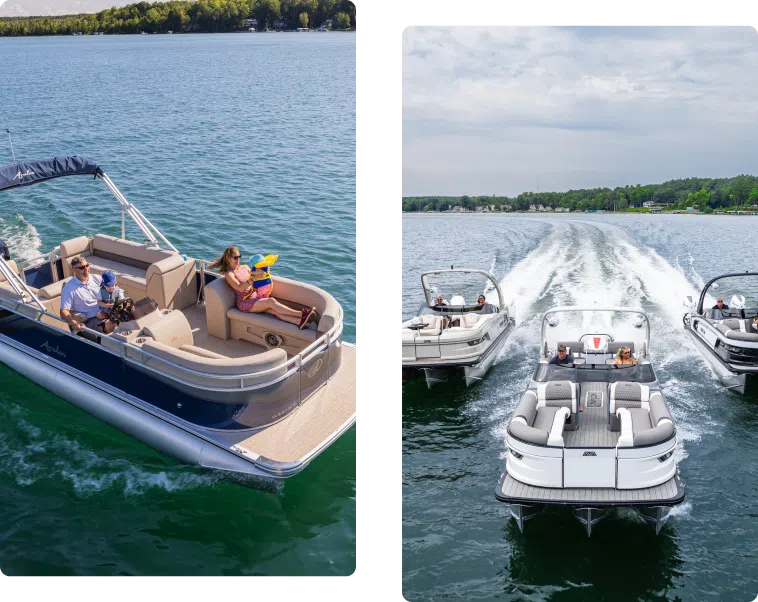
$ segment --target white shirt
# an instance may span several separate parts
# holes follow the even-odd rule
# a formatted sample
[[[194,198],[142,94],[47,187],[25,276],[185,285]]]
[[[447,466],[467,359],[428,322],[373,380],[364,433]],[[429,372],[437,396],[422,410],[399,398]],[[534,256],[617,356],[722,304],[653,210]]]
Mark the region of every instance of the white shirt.
[[[86,284],[75,277],[65,283],[62,292],[60,310],[64,309],[82,314],[88,319],[96,316],[100,309],[97,304],[101,283],[101,277],[91,273]]]

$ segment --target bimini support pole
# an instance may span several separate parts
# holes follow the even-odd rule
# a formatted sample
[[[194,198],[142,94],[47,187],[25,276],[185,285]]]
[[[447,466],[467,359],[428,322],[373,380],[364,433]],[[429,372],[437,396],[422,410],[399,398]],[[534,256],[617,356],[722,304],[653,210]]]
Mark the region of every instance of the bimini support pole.
[[[99,176],[122,206],[122,237],[125,238],[124,213],[128,214],[143,233],[149,241],[157,245],[158,241],[156,235],[172,250],[178,253],[178,251],[154,225],[141,213],[137,207],[128,201],[104,172],[100,172]]]

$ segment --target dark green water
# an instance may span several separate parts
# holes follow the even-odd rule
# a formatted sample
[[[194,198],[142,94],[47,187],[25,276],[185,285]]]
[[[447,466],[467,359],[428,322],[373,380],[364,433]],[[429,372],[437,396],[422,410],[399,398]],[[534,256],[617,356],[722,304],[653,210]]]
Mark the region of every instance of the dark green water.
[[[6,82],[0,89],[0,125],[12,128],[17,159],[26,160],[76,153],[97,160],[125,195],[185,254],[211,259],[235,243],[246,258],[257,252],[280,254],[274,273],[313,283],[331,292],[345,309],[345,340],[355,342],[355,35],[240,35],[118,36],[0,39],[0,50]],[[180,465],[108,426],[0,365],[0,568],[7,575],[348,575],[355,569],[355,427],[277,491],[259,491],[221,479],[215,474]],[[0,237],[8,242],[14,259],[30,257],[75,236],[100,232],[120,236],[120,211],[105,187],[86,178],[69,178],[0,194]],[[12,162],[8,143],[0,143],[0,163]],[[135,227],[126,236],[141,240]]]
[[[758,592],[758,559],[755,548],[758,537],[758,395],[738,396],[725,391],[681,328],[682,298],[719,273],[756,268],[757,219],[701,216],[404,216],[403,311],[407,319],[423,300],[419,279],[421,271],[451,264],[491,270],[501,282],[506,296],[515,296],[517,327],[483,384],[467,389],[459,380],[428,390],[422,379],[403,388],[403,592],[407,600],[465,599],[470,600],[753,600]],[[588,304],[595,302],[644,308],[652,320],[651,359],[677,424],[679,473],[686,487],[686,502],[677,508],[659,535],[630,510],[613,511],[597,525],[589,539],[570,511],[551,508],[527,523],[522,535],[502,504],[494,498],[494,488],[505,462],[505,427],[536,365],[541,314],[553,305]],[[742,241],[736,253],[727,241]]]

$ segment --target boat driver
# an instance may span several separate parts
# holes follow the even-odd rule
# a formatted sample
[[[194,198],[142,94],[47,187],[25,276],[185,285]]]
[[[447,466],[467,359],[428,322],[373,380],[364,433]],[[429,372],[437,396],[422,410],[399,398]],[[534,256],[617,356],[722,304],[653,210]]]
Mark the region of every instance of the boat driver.
[[[77,333],[81,332],[83,326],[108,334],[112,333],[116,329],[116,324],[108,319],[100,320],[97,315],[99,310],[98,302],[102,280],[100,276],[90,273],[90,267],[86,259],[76,255],[71,261],[71,266],[75,277],[70,279],[63,287],[61,296],[60,317],[68,323],[72,331]],[[74,312],[84,316],[84,321],[80,322],[74,315]]]
[[[557,351],[557,355],[550,360],[549,364],[562,365],[574,365],[574,357],[567,352],[566,346],[561,344],[562,345],[558,345]]]
[[[436,298],[436,305],[439,306],[444,306],[448,305],[448,304],[441,295],[438,295]]]
[[[716,304],[714,305],[712,309],[721,309],[719,310],[725,309],[729,309],[729,306],[725,304],[722,297],[718,297],[717,300]]]

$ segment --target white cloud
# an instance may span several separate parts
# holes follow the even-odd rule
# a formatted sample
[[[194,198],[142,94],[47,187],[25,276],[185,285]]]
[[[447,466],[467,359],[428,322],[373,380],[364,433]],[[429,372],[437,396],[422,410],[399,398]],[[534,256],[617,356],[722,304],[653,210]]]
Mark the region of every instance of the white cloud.
[[[70,14],[96,13],[109,8],[125,6],[136,2],[134,0],[7,0],[0,3],[0,17],[27,16],[56,16]]]
[[[751,28],[460,28],[410,28],[405,31],[403,87],[404,194],[514,194],[527,190],[564,190],[570,188],[657,182],[676,177],[727,176],[758,169],[751,146],[758,137],[758,86],[750,79],[758,58],[758,34]]]

